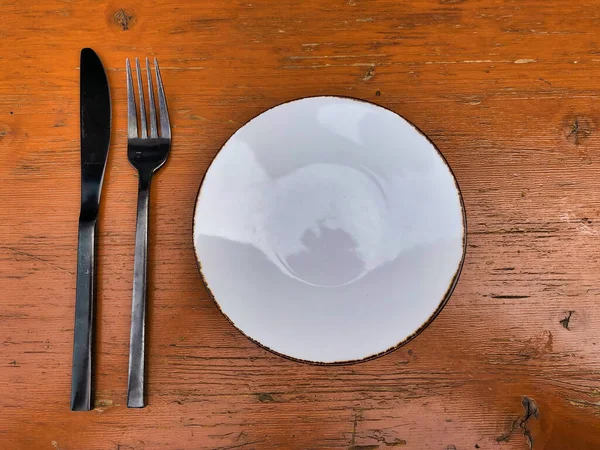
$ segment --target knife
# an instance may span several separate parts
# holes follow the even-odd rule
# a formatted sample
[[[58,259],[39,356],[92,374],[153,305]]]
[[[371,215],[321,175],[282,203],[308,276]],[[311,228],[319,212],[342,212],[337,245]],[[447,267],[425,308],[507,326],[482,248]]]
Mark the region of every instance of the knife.
[[[95,281],[94,267],[95,263],[95,232],[103,178],[108,154],[111,124],[111,108],[108,82],[104,68],[98,56],[92,49],[85,48],[81,51],[80,62],[80,119],[81,141],[81,207],[79,219],[76,294],[74,336],[72,368],[71,411],[90,411],[92,404],[92,346],[93,340]]]

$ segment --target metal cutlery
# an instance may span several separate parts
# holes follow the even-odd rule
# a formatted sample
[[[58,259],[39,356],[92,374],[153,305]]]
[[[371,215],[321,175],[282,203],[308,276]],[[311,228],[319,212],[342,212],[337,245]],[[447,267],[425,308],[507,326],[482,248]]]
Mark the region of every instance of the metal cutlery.
[[[158,108],[159,114],[157,118],[150,66],[148,58],[146,58],[146,68],[149,115],[148,113],[149,131],[147,124],[145,98],[139,61],[136,57],[136,73],[139,101],[139,117],[137,113],[133,80],[129,58],[126,62],[128,105],[128,158],[133,167],[138,171],[139,180],[133,288],[129,362],[127,407],[144,407],[145,327],[147,296],[147,260],[149,193],[152,176],[167,160],[171,145],[171,132],[166,100],[158,62],[155,57],[154,64],[156,79]],[[157,121],[160,125],[160,135],[158,128]]]
[[[95,232],[98,215],[103,178],[109,149],[111,122],[111,107],[108,82],[104,68],[96,53],[92,49],[86,48],[81,51],[80,62],[80,118],[81,140],[81,207],[79,219],[76,294],[74,336],[72,370],[71,411],[86,411],[92,408],[92,349],[94,329],[95,265]]]

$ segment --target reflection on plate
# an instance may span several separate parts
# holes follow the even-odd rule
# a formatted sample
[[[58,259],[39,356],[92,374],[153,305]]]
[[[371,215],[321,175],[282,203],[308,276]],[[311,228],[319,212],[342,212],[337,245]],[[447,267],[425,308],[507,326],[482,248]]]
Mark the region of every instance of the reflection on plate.
[[[464,214],[460,194],[450,169],[433,144],[398,114],[370,103],[339,97],[312,97],[286,103],[264,112],[236,132],[222,148],[207,171],[198,196],[194,220],[194,243],[203,278],[222,312],[247,336],[271,350],[294,359],[320,363],[350,362],[373,357],[401,344],[413,337],[435,317],[450,295],[462,266],[465,246]]]

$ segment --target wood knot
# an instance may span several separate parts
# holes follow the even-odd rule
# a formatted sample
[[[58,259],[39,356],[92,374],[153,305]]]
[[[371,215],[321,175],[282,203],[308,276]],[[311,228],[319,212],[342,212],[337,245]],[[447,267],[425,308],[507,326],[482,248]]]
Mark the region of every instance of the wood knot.
[[[257,394],[259,402],[264,403],[269,403],[274,402],[276,401],[271,394],[267,393],[260,393],[258,394]]]
[[[592,135],[595,128],[594,124],[592,120],[585,117],[578,117],[569,121],[568,121],[564,129],[564,133],[567,140],[577,146],[581,145]]]
[[[362,77],[363,82],[364,81],[368,81],[375,76],[375,66],[371,66],[367,71]]]
[[[576,311],[570,310],[567,316],[558,322],[565,328],[565,329],[570,331],[570,324],[571,318],[573,314]]]
[[[13,130],[5,123],[0,123],[0,142],[3,142],[3,144],[7,144],[8,142],[12,141],[13,135],[14,137]]]
[[[125,31],[131,28],[135,22],[133,13],[124,9],[121,9],[114,14],[114,23],[118,25],[123,31]]]

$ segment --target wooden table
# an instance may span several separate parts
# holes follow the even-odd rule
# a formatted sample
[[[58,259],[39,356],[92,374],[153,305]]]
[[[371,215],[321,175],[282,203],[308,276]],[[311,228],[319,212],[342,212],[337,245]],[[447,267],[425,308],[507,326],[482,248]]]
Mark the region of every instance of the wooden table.
[[[267,0],[176,2],[39,0],[35,2],[5,1],[0,7],[0,330],[0,448],[66,450],[117,449],[441,449],[600,449],[600,283],[600,176],[598,152],[600,53],[600,2],[426,0],[417,2],[390,0]],[[415,123],[436,143],[453,168],[462,190],[468,217],[468,251],[462,277],[447,307],[426,331],[407,346],[376,360],[346,367],[322,367],[300,364],[277,357],[248,341],[228,323],[208,297],[197,271],[192,244],[192,211],[200,179],[220,146],[243,123],[271,106],[294,98],[324,94],[352,96],[387,106]],[[95,48],[107,66],[113,101],[113,135],[99,224],[97,352],[95,410],[88,413],[71,413],[69,407],[79,193],[79,50],[86,45]],[[137,179],[126,158],[125,57],[159,57],[174,129],[171,159],[153,182],[151,222],[148,407],[140,411],[125,408]]]

